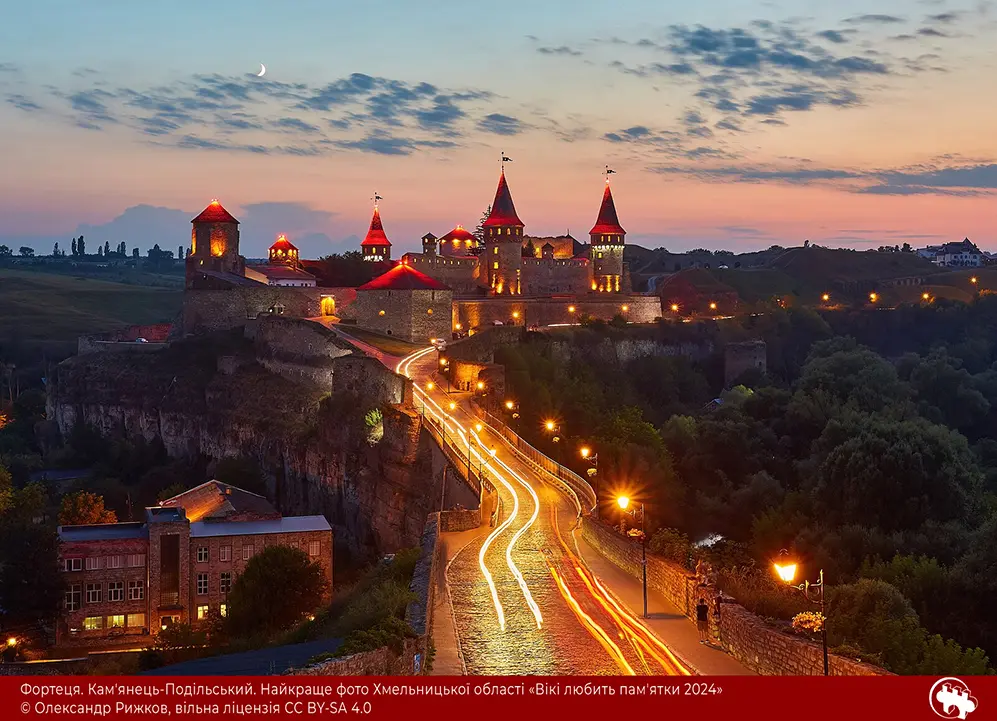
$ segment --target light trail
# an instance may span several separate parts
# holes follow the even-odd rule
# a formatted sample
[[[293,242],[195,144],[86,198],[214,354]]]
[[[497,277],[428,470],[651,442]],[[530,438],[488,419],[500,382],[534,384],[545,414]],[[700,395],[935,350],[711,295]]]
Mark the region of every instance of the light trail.
[[[543,619],[542,614],[529,589],[524,577],[512,558],[512,552],[516,543],[535,521],[539,513],[539,500],[532,488],[519,479],[501,460],[490,455],[486,457],[477,450],[473,450],[473,454],[483,469],[487,468],[491,473],[509,492],[513,497],[513,509],[504,522],[498,526],[488,535],[479,552],[479,566],[488,585],[501,629],[505,630],[505,616],[503,607],[499,599],[493,577],[485,562],[485,555],[497,537],[517,519],[520,503],[519,496],[514,487],[493,467],[492,462],[496,461],[529,490],[535,502],[535,510],[528,522],[517,531],[507,546],[505,555],[508,566],[524,596],[525,600],[535,619],[538,629],[542,628]],[[424,413],[431,403],[430,413],[447,429],[451,424],[455,427],[454,433],[458,438],[462,436],[470,451],[470,433],[451,414],[447,413],[413,380],[413,387],[416,394],[421,396]],[[437,349],[429,347],[406,356],[396,367],[396,372],[408,377],[411,364]],[[479,435],[475,433],[479,448],[482,446]]]

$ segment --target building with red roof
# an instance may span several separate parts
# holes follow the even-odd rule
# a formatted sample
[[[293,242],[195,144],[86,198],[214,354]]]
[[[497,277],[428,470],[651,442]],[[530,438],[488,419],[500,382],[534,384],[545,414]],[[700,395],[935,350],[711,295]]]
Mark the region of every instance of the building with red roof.
[[[457,226],[439,239],[439,251],[440,255],[448,257],[463,257],[475,255],[479,248],[478,240],[474,234],[468,231],[458,224]]]
[[[375,262],[390,260],[391,244],[384,231],[378,207],[375,203],[370,228],[361,244],[361,250],[364,260]]]
[[[452,335],[453,291],[441,282],[415,269],[403,262],[382,275],[358,287],[356,300],[349,307],[349,313],[361,327],[414,343],[427,343],[432,339],[441,338],[450,339]]]
[[[199,284],[212,283],[214,276],[227,276],[242,277],[244,273],[244,260],[240,254],[239,243],[239,221],[233,216],[215,199],[198,215],[192,219],[191,252],[186,260],[185,273],[186,287],[191,288]]]
[[[522,291],[522,253],[524,224],[519,217],[514,204],[509,186],[503,169],[500,176],[494,200],[488,216],[482,223],[484,238],[484,251],[480,261],[485,264],[483,278],[493,295],[520,295]]]
[[[623,258],[626,232],[619,221],[608,177],[607,177],[603,197],[595,224],[590,231],[590,257],[592,268],[591,290],[601,292],[620,292],[624,271]]]
[[[247,265],[245,269],[246,277],[271,286],[314,288],[318,285],[316,277],[301,268],[298,249],[287,239],[285,235],[281,234],[268,250],[268,264]]]

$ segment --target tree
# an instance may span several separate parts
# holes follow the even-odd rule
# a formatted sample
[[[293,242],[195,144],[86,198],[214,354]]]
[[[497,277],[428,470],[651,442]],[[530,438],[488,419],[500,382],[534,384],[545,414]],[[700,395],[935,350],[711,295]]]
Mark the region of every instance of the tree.
[[[97,256],[99,257],[103,257],[103,248],[100,246],[98,246],[97,251]]]
[[[105,509],[103,497],[87,491],[79,491],[63,496],[60,507],[59,516],[59,525],[80,525],[117,523],[117,517],[114,511]]]
[[[184,249],[183,245],[179,245],[181,246],[178,246],[177,256],[176,257],[181,260],[185,257],[184,254]]]
[[[29,623],[54,619],[58,614],[63,600],[63,578],[58,567],[58,539],[51,529],[40,526],[15,524],[4,527],[0,544],[0,606],[5,610],[7,622]]]
[[[77,256],[77,242],[75,237],[73,237],[71,243],[71,254],[73,257]]]
[[[19,255],[22,257],[33,257],[35,253],[33,248],[26,246],[21,246],[19,249]]]
[[[13,505],[14,495],[12,475],[4,466],[0,465],[0,516],[4,516]]]
[[[137,260],[140,256],[138,247],[134,247],[132,250],[132,257]]]
[[[78,252],[79,256],[84,257],[86,256],[86,249],[85,240],[82,234],[77,240],[77,244]]]
[[[0,257],[9,257],[12,255],[12,251],[10,247],[6,245],[0,245]]]
[[[110,248],[109,241],[105,240],[104,249],[104,256],[107,257],[110,255]]]
[[[484,243],[484,223],[490,215],[492,208],[490,203],[483,213],[479,221],[473,234],[479,244]]]
[[[54,244],[53,250],[52,257],[56,258],[60,257],[59,243],[56,241]]]
[[[328,587],[328,582],[322,568],[309,560],[308,555],[299,549],[286,546],[270,546],[254,556],[236,580],[229,595],[228,625],[234,635],[248,636],[271,633],[289,628],[319,606]]]

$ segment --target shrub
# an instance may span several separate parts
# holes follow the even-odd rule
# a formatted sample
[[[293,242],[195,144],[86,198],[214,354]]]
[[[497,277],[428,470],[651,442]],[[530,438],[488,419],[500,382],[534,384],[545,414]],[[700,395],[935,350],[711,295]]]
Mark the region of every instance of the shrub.
[[[375,650],[387,645],[396,655],[402,652],[405,639],[414,638],[416,634],[406,622],[396,616],[388,616],[380,621],[374,626],[365,630],[355,630],[348,635],[341,646],[335,652],[336,657],[343,657],[362,652]]]
[[[660,528],[651,535],[648,544],[648,549],[652,552],[679,564],[684,567],[688,566],[692,547],[687,535],[673,528]]]

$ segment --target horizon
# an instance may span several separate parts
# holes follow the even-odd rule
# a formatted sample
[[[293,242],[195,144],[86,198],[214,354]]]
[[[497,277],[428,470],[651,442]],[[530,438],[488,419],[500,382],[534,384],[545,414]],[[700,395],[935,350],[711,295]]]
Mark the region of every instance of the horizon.
[[[426,9],[388,0],[375,16],[369,10],[304,3],[307,9],[253,8],[223,0],[212,9],[212,45],[198,42],[204,9],[186,0],[167,8],[80,7],[52,0],[14,7],[7,28],[46,26],[44,37],[13,33],[0,39],[0,120],[11,130],[0,139],[0,152],[17,171],[0,178],[1,244],[47,254],[81,234],[95,242],[168,249],[189,245],[190,219],[216,197],[241,221],[243,255],[259,258],[282,232],[309,258],[356,249],[369,226],[374,192],[381,193],[384,228],[398,255],[419,249],[423,233],[444,234],[458,224],[473,229],[495,193],[500,152],[514,159],[506,168],[513,197],[530,236],[570,234],[584,242],[598,211],[606,165],[614,169],[613,192],[628,244],[679,252],[701,247],[738,253],[810,243],[863,250],[908,243],[916,248],[969,238],[982,249],[997,249],[990,221],[997,167],[987,120],[995,102],[981,85],[995,57],[986,37],[997,21],[991,2],[882,0],[872,9],[855,0],[816,10],[797,1],[754,9],[729,1],[696,8],[638,0],[580,10],[563,0],[542,6],[510,0],[505,23],[491,23],[485,11],[447,0]]]

